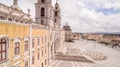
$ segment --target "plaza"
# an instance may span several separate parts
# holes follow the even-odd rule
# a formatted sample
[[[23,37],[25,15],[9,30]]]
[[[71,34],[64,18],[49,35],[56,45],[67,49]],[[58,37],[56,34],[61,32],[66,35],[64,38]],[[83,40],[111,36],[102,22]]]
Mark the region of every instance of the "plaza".
[[[90,58],[87,58],[88,60],[91,59],[92,62],[93,61],[93,63],[89,62],[83,62],[82,60],[80,61],[73,61],[63,60],[59,60],[55,59],[57,60],[52,60],[51,65],[50,63],[49,67],[120,67],[120,58],[119,60],[120,56],[120,50],[116,48],[112,48],[108,46],[106,46],[103,44],[98,43],[94,41],[89,41],[81,39],[77,41],[74,42],[76,43],[65,43],[65,45],[67,49],[66,51],[70,50],[68,49],[80,50],[82,52],[95,52],[102,53],[105,57],[106,55],[106,58],[102,60],[96,60],[92,60],[91,57],[87,56]],[[79,52],[75,52],[73,51],[70,53],[78,55],[77,53]]]

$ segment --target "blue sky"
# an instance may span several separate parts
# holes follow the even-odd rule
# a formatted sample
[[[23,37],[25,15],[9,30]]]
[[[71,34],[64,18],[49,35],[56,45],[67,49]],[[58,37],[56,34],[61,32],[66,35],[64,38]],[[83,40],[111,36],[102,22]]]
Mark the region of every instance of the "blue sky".
[[[105,8],[100,8],[96,9],[97,12],[101,12],[105,14],[105,15],[114,14],[119,14],[120,13],[120,9],[108,8],[109,9]]]
[[[120,18],[119,20],[120,16],[120,0],[58,0],[59,3],[61,8],[62,24],[63,25],[65,25],[67,21],[72,28],[74,32],[120,32]],[[29,8],[31,9],[31,13],[33,19],[35,14],[34,11],[35,13],[34,2],[35,4],[36,0],[19,0],[19,5],[24,12],[27,12],[27,9]],[[0,4],[1,3],[8,5],[8,6],[12,5],[12,1],[14,0],[0,0]],[[53,1],[53,6],[56,1],[54,0]]]

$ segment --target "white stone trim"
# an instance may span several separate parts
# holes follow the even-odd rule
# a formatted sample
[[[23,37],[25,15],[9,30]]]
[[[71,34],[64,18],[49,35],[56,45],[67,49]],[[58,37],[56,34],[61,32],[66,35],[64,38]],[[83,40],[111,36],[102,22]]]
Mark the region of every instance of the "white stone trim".
[[[16,42],[21,42],[20,38],[18,37],[14,39],[14,45],[15,43]]]
[[[28,56],[24,58],[24,61],[29,61],[29,56]]]
[[[29,42],[29,37],[25,36],[27,37],[24,37],[24,55],[28,55],[29,53],[29,48],[30,50],[29,45],[30,47]],[[25,41],[28,41],[28,51],[25,51]]]
[[[24,57],[25,56],[29,54],[29,51],[25,51],[24,53]]]
[[[14,60],[20,59],[22,57],[20,55],[16,55],[15,57],[14,55]]]
[[[14,66],[14,67],[19,66],[20,66],[20,62],[22,61],[19,61],[15,63]]]
[[[25,36],[27,37],[24,37],[24,41],[29,41],[29,37]]]
[[[19,37],[18,37],[16,38],[15,38],[13,42],[14,46],[13,50],[14,51],[15,51],[15,43],[18,42],[19,42],[21,46],[21,41]],[[21,57],[19,53],[19,55],[15,55],[15,53],[13,52],[14,54],[14,60],[16,60],[20,58]],[[19,45],[19,47],[20,47],[20,46]],[[20,53],[20,50],[19,51]]]
[[[7,60],[8,62],[9,58],[9,40],[7,35],[0,35],[0,39],[2,39],[2,38],[6,40],[6,56],[7,54],[6,59],[5,62]],[[4,62],[4,61],[3,60],[3,62]]]

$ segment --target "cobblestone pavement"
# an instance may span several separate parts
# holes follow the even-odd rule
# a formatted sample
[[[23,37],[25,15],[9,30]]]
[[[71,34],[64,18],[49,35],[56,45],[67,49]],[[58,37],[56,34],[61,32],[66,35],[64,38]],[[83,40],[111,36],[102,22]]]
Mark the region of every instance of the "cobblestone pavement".
[[[51,60],[51,64],[47,67],[120,67],[120,52],[117,47],[117,50],[113,48],[105,46],[105,45],[95,42],[91,41],[83,40],[82,39],[78,41],[75,41],[75,43],[65,43],[66,47],[69,49],[74,49],[84,51],[93,51],[102,53],[106,55],[107,57],[107,59],[106,60],[94,61],[95,63],[80,62],[70,61],[56,60]]]

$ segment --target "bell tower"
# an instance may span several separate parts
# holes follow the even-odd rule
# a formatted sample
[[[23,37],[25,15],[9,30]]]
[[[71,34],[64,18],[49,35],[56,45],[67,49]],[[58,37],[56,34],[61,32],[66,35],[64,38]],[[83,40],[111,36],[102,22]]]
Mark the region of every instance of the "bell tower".
[[[58,2],[58,0],[57,0],[55,5],[54,12],[54,25],[58,27],[59,28],[61,24],[61,12]]]
[[[52,0],[37,0],[37,3],[35,3],[35,22],[38,24],[42,25],[49,26],[50,22],[51,14],[50,15],[52,6]]]

